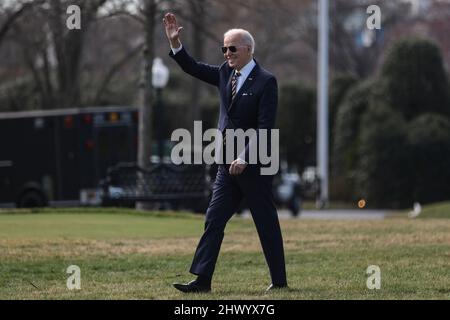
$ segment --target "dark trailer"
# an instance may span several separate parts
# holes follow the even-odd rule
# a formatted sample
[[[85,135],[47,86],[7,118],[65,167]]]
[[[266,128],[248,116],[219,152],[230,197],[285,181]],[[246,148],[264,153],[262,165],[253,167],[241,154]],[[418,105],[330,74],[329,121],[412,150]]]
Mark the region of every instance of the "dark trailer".
[[[0,206],[14,206],[23,207],[53,205],[79,205],[81,198],[88,202],[96,199],[88,199],[93,196],[100,180],[106,176],[107,168],[120,162],[136,162],[138,109],[134,107],[93,107],[91,108],[39,111],[0,113]]]

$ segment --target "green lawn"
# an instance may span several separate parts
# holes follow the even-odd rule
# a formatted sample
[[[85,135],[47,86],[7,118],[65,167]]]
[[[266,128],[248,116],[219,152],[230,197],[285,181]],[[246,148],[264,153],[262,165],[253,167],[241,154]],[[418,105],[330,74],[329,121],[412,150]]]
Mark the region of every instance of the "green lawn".
[[[425,206],[424,207],[420,215],[419,214],[419,218],[450,218],[450,202],[442,202],[440,203],[433,204]]]
[[[402,216],[380,221],[349,221],[281,220],[285,243],[289,290],[267,294],[263,291],[270,282],[267,269],[252,221],[233,217],[227,228],[213,283],[213,292],[208,295],[184,295],[171,287],[171,282],[191,280],[192,276],[187,272],[203,226],[203,216],[179,213],[142,213],[124,209],[79,209],[0,210],[0,299],[450,299],[450,219],[437,219],[431,214],[423,214],[427,219],[408,219]],[[81,267],[81,291],[69,291],[66,286],[66,268],[73,264]],[[377,264],[381,269],[381,290],[369,290],[366,286],[366,267]]]

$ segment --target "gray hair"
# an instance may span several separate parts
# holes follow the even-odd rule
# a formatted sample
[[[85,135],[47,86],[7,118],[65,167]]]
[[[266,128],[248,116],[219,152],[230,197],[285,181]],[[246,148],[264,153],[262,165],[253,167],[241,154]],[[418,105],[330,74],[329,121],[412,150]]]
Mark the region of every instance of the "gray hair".
[[[245,45],[249,45],[251,48],[252,55],[253,53],[254,55],[255,47],[255,41],[253,37],[249,31],[242,29],[230,29],[224,34],[224,38],[235,34],[239,34],[241,37],[241,43]]]

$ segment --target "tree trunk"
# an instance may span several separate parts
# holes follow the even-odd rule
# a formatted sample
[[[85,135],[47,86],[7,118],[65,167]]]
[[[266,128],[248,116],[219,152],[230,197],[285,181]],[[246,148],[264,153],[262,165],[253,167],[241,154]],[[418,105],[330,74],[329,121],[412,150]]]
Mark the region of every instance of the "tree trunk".
[[[143,168],[148,168],[150,164],[150,160],[152,147],[152,108],[151,104],[152,98],[152,67],[154,56],[154,38],[156,13],[157,6],[155,0],[142,0],[144,3],[144,13],[143,11],[145,22],[144,28],[145,34],[145,43],[143,53],[143,64],[140,83],[140,104],[139,117],[138,140],[138,156],[137,154],[138,165]],[[136,209],[147,209],[148,207],[145,202],[136,202]]]
[[[191,19],[197,23],[192,23],[192,36],[193,54],[195,58],[201,61],[204,57],[204,41],[203,32],[205,12],[205,0],[194,0],[190,1]],[[200,102],[202,90],[202,85],[199,80],[193,78],[191,82],[191,93],[190,97],[191,115],[191,122],[188,126],[191,128],[191,132],[193,132],[194,121],[201,120]]]
[[[66,25],[67,14],[66,13],[66,8],[60,0],[50,0],[50,11],[49,24],[52,35],[57,63],[57,78],[58,82],[56,103],[58,108],[79,107],[81,103],[81,95],[80,84],[82,55],[84,38],[91,23],[95,19],[97,11],[107,0],[80,0],[74,3],[81,7],[81,29],[77,29],[68,31]]]

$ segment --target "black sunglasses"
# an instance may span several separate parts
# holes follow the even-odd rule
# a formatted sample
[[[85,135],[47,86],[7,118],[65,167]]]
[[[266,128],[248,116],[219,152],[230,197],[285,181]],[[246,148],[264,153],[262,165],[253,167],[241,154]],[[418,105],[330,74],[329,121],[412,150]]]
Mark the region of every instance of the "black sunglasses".
[[[231,51],[229,52],[235,53],[237,52],[237,48],[240,47],[245,47],[243,46],[231,46],[227,47],[223,46],[222,48],[221,46],[221,50],[224,55],[229,49]]]

